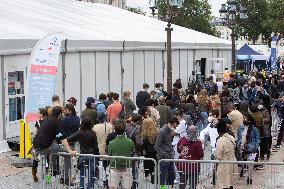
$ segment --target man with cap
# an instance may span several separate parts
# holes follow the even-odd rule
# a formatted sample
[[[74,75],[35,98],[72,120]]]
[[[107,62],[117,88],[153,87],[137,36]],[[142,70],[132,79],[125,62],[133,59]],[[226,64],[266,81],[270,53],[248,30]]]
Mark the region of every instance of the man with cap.
[[[68,104],[72,104],[72,105],[76,106],[77,100],[75,97],[71,97],[67,100]]]
[[[94,126],[97,122],[97,113],[95,107],[95,99],[92,97],[88,97],[86,103],[85,102],[86,108],[86,109],[82,111],[81,118],[82,119],[86,118],[87,117],[92,120],[92,123]]]

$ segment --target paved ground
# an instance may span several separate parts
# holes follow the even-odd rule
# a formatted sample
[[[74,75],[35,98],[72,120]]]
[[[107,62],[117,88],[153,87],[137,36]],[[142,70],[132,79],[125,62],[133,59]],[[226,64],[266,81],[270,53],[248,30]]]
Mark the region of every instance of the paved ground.
[[[23,189],[21,188],[28,189],[37,189],[41,188],[41,182],[37,183],[34,183],[31,176],[31,168],[16,168],[10,164],[16,157],[12,155],[16,152],[9,152],[0,154],[0,189]],[[268,167],[264,170],[260,171],[253,171],[253,184],[250,188],[255,189],[268,188],[284,188],[284,166],[278,166]],[[283,162],[284,154],[284,147],[280,151],[273,153],[269,162]],[[237,188],[241,189],[245,189],[249,188],[246,184],[246,178],[240,178],[236,173],[235,180],[236,184],[234,189]],[[198,189],[211,188],[211,179],[209,179],[204,183],[198,187]],[[209,156],[209,152],[207,149],[206,152],[207,160]],[[62,185],[57,186],[52,188],[63,188]],[[147,188],[152,188],[149,184]],[[145,185],[141,188],[146,188]],[[173,188],[178,188],[177,186]],[[275,177],[272,176],[275,175]]]

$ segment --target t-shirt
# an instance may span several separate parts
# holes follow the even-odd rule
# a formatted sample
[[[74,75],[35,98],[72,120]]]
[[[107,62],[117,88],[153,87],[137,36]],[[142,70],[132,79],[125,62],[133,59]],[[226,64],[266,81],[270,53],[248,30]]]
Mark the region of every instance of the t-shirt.
[[[74,115],[69,115],[71,116],[65,116],[62,121],[62,127],[63,131],[62,129],[63,135],[65,135],[67,137],[68,137],[72,135],[78,131],[80,127],[80,118],[78,116]]]
[[[112,124],[113,120],[116,118],[118,118],[119,114],[122,110],[122,105],[119,103],[114,103],[110,105],[107,110],[108,116],[108,118],[111,124]]]
[[[223,74],[223,80],[224,82],[228,82],[230,78],[231,72],[229,70],[225,70]]]
[[[176,134],[173,139],[172,145],[177,145],[177,144],[180,139],[181,138],[187,135],[187,127],[188,127],[185,120],[180,121],[180,124],[176,127],[175,132]]]
[[[223,88],[223,83],[222,82],[218,82],[216,83],[218,88],[218,92],[222,92]]]
[[[55,139],[61,140],[65,138],[60,130],[62,127],[62,121],[57,119],[53,117],[47,117],[47,118],[43,120],[35,137],[34,136],[33,145],[36,150],[43,150],[49,147],[53,142]]]
[[[118,135],[115,139],[110,142],[108,146],[108,155],[111,156],[121,156],[130,157],[131,155],[132,150],[134,146],[134,144],[132,140],[127,138],[125,135]],[[111,160],[110,166],[111,168],[120,169],[124,169],[131,166],[132,165],[129,165],[129,160],[117,159],[112,161]]]

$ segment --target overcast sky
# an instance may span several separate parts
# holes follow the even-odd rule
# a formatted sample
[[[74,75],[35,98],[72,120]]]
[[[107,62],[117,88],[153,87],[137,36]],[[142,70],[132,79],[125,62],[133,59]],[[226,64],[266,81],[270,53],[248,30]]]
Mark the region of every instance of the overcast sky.
[[[149,11],[149,0],[126,0],[127,2],[127,6],[135,8],[138,8],[139,7],[145,11]],[[212,12],[214,16],[219,16],[219,9],[221,8],[221,4],[226,2],[226,0],[208,0],[209,2],[212,6]]]

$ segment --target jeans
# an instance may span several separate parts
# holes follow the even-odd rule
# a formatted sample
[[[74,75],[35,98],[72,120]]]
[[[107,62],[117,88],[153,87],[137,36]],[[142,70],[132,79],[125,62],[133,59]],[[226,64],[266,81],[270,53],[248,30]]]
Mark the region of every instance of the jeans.
[[[172,185],[174,184],[175,176],[175,171],[174,166],[175,166],[173,162],[161,162],[160,165],[160,185]]]
[[[277,144],[275,145],[281,145],[283,136],[284,126],[283,120],[284,121],[283,119],[280,127],[280,130],[278,135]]]
[[[200,114],[201,120],[197,122],[199,123],[196,124],[198,131],[199,134],[203,129],[207,127],[208,123],[208,113],[206,112],[201,112]]]
[[[84,189],[84,180],[86,175],[88,175],[88,182],[87,189],[93,189],[94,187],[94,183],[95,167],[94,167],[96,159],[89,157],[80,157],[80,161],[81,165],[80,170],[80,189]]]
[[[138,179],[138,176],[139,162],[135,160],[133,161],[132,162],[132,176],[133,180],[131,189],[135,189],[137,188],[137,184],[138,184],[136,180]]]

